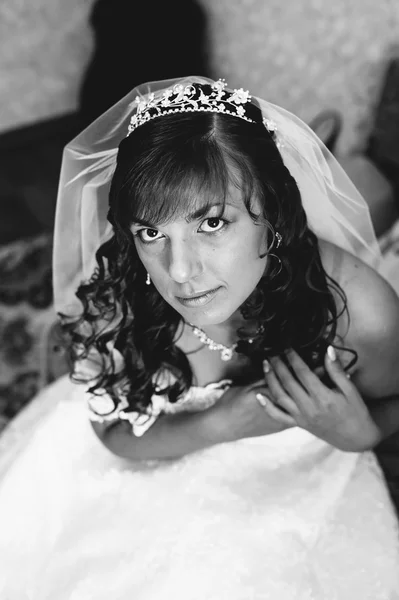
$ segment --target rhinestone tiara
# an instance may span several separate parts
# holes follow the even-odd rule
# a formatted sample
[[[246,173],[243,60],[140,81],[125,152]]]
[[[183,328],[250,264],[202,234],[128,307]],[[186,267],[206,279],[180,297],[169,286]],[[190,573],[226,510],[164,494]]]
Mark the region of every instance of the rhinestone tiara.
[[[128,129],[127,137],[141,125],[155,118],[168,114],[190,112],[214,112],[231,115],[253,123],[256,122],[246,115],[245,106],[251,99],[249,92],[242,89],[235,89],[231,92],[226,90],[226,82],[222,78],[210,85],[210,92],[204,93],[202,84],[177,84],[172,88],[167,89],[159,98],[155,99],[155,94],[151,93],[145,102],[139,96],[135,98],[136,112],[132,117]]]

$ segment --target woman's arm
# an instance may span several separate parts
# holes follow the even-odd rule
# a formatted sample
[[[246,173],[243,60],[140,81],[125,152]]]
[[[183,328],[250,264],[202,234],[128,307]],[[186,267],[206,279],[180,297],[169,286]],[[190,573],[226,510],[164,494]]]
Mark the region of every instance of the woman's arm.
[[[222,431],[218,430],[217,421],[214,417],[213,408],[197,413],[188,413],[166,414],[159,416],[153,425],[140,437],[135,436],[129,423],[125,421],[119,420],[105,430],[99,437],[107,449],[117,456],[133,460],[153,460],[176,459],[188,454],[225,441]],[[92,428],[97,429],[94,422]]]
[[[399,298],[393,289],[380,275],[350,255],[346,257],[347,273],[346,283],[344,287],[348,301],[348,307],[351,319],[350,329],[346,344],[357,349],[359,358],[352,380],[364,399],[371,415],[379,430],[379,435],[374,446],[394,433],[399,431]]]
[[[93,429],[104,445],[115,455],[132,460],[151,460],[176,459],[188,454],[217,444],[229,442],[244,438],[271,434],[284,430],[288,426],[276,422],[265,414],[255,397],[256,391],[267,391],[263,381],[247,386],[233,387],[226,391],[214,406],[204,411],[193,413],[164,414],[140,437],[133,436],[129,422],[119,420],[110,425],[92,423]]]
[[[374,448],[387,437],[399,431],[399,298],[391,287],[372,269],[348,254],[343,265],[344,280],[339,282],[346,293],[350,320],[343,346],[358,351],[358,361],[349,381],[331,346],[325,358],[325,367],[335,387],[326,386],[293,349],[285,357],[288,364],[279,357],[272,357],[266,376],[270,397],[264,399],[264,409],[271,417],[274,413],[276,420],[286,422],[287,414],[292,424],[302,428],[339,449],[350,452],[360,452]]]

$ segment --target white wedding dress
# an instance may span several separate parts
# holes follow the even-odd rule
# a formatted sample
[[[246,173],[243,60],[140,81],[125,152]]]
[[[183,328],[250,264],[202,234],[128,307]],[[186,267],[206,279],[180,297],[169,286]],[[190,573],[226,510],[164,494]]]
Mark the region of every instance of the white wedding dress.
[[[298,427],[280,433],[216,446],[174,461],[132,463],[112,455],[98,440],[89,421],[84,387],[75,385],[65,376],[41,392],[0,437],[0,600],[354,600],[399,600],[399,537],[397,519],[380,469],[372,453],[343,453]],[[215,387],[191,389],[191,410],[196,401],[198,409],[216,400]]]

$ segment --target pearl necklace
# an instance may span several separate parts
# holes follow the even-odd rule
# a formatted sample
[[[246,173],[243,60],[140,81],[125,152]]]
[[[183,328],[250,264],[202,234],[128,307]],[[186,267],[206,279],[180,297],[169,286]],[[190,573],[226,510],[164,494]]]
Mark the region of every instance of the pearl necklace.
[[[193,324],[189,323],[189,324],[193,331],[193,334],[199,338],[201,342],[207,346],[211,350],[216,350],[220,351],[221,355],[221,360],[226,361],[230,361],[232,358],[238,344],[236,343],[230,346],[226,346],[211,339],[204,331]],[[254,338],[250,338],[246,340],[249,344],[253,343]],[[257,333],[264,331],[262,326],[257,330]]]

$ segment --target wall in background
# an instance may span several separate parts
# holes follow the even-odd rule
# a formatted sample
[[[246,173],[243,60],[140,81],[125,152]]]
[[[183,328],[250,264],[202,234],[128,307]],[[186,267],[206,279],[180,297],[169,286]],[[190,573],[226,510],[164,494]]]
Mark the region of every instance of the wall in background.
[[[93,0],[1,0],[0,5],[0,132],[21,125],[29,124],[38,120],[72,111],[77,107],[77,97],[82,75],[92,50],[92,38],[88,20]]]
[[[399,0],[297,0],[290,2],[276,0],[201,0],[209,16],[211,54],[214,71],[231,85],[248,88],[252,92],[295,112],[308,122],[322,109],[335,108],[340,111],[344,119],[344,127],[339,146],[341,150],[362,146],[368,132],[370,112],[379,93],[391,45],[399,42]]]
[[[200,0],[208,18],[210,54],[214,75],[224,77],[231,86],[245,87],[295,112],[308,121],[325,108],[337,108],[344,116],[344,130],[339,149],[361,146],[367,134],[369,117],[379,91],[391,45],[399,41],[399,2],[395,0],[299,0],[290,3],[274,0]],[[2,0],[0,8],[0,131],[73,110],[77,107],[77,96],[83,73],[91,54],[92,38],[88,20],[93,0]]]

